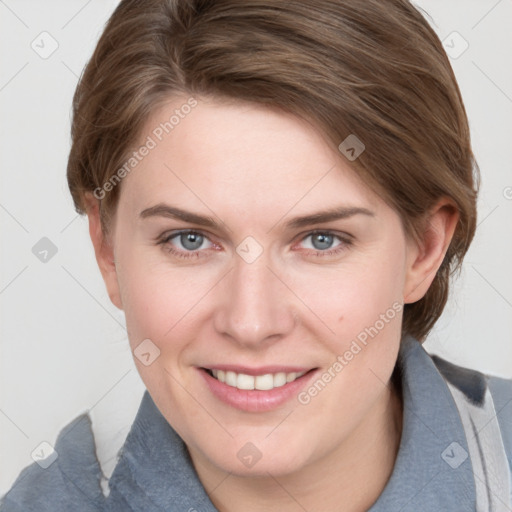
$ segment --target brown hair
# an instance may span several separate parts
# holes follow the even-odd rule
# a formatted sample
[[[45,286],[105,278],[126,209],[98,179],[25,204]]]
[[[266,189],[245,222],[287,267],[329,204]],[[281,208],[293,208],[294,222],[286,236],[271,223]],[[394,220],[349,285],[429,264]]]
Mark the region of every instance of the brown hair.
[[[402,331],[423,341],[442,312],[448,297],[450,275],[460,268],[475,231],[479,172],[471,149],[468,123],[459,88],[440,40],[420,12],[404,0],[123,0],[110,18],[77,87],[73,102],[72,144],[67,171],[69,187],[78,212],[85,213],[84,194],[101,188],[125,162],[148,116],[173,94],[198,95],[255,102],[284,110],[314,123],[334,149],[352,133],[365,144],[365,151],[350,164],[356,173],[400,214],[407,235],[419,239],[426,213],[443,195],[455,200],[460,218],[446,256],[425,296],[413,304],[405,304]],[[116,206],[121,186],[114,187],[101,201],[102,222],[106,230]]]

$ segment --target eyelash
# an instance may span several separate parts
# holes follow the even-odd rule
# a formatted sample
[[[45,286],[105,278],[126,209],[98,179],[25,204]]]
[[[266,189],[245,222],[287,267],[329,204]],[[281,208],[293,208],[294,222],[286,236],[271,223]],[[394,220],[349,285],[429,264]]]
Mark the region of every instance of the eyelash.
[[[167,246],[166,251],[177,257],[183,259],[197,258],[202,257],[201,254],[202,250],[186,251],[179,251],[173,248],[168,242],[182,234],[195,234],[203,237],[210,241],[207,235],[199,231],[193,230],[182,230],[166,234],[164,234],[157,242],[158,245]],[[300,239],[300,243],[309,237],[318,234],[337,237],[342,243],[336,249],[329,249],[322,251],[318,250],[314,250],[313,255],[316,257],[327,257],[337,255],[351,246],[353,243],[350,236],[342,236],[331,231],[325,230],[314,230],[307,233]]]

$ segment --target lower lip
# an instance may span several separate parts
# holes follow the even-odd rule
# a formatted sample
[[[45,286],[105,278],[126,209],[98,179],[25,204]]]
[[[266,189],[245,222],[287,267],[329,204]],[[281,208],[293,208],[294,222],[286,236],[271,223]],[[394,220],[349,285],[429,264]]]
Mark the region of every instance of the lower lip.
[[[310,371],[297,379],[280,387],[275,388],[271,390],[241,390],[221,382],[213,377],[205,369],[197,368],[213,395],[223,402],[239,410],[250,412],[263,412],[273,410],[281,406],[291,399],[297,396],[300,391],[318,371],[316,370]]]

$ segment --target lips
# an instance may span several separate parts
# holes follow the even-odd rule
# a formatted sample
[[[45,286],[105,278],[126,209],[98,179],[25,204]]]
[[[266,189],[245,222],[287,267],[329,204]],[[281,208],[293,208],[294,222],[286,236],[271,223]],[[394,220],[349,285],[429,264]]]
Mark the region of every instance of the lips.
[[[197,367],[198,372],[210,393],[220,401],[236,409],[249,412],[260,413],[274,410],[297,397],[298,393],[315,378],[320,368],[289,367],[279,366],[251,368],[236,366],[218,366],[213,368]]]

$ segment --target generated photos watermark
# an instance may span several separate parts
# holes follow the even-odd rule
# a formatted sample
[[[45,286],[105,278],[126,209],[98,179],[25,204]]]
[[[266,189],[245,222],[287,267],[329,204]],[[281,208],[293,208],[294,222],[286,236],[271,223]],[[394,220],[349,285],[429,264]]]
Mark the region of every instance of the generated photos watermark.
[[[119,184],[151,151],[157,147],[158,143],[162,141],[165,136],[175,129],[180,123],[192,110],[198,103],[196,99],[192,97],[185,103],[181,105],[179,109],[175,109],[173,114],[168,120],[161,123],[151,131],[151,135],[148,135],[145,141],[125,162],[103,185],[94,190],[93,194],[96,199],[101,200]]]
[[[404,305],[396,301],[384,313],[380,314],[379,319],[375,321],[373,325],[367,327],[358,334],[355,339],[351,341],[350,347],[341,355],[338,355],[335,360],[326,371],[324,371],[314,383],[307,389],[298,394],[298,400],[300,404],[305,405],[309,404],[313,398],[317,396],[362,350],[366,346],[370,338],[372,339],[379,334],[390,321],[394,319],[397,314],[402,311]]]

